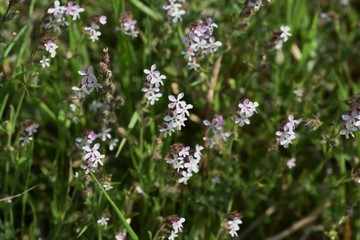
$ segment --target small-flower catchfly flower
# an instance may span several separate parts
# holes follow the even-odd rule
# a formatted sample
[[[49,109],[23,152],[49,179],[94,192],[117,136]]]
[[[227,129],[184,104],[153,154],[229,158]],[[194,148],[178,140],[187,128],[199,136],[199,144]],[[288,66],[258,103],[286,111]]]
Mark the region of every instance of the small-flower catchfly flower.
[[[281,33],[280,37],[284,40],[282,41],[286,42],[288,40],[289,36],[293,36],[292,35],[290,32],[290,27],[288,26],[282,26],[280,27]]]
[[[171,144],[167,159],[167,163],[172,165],[173,168],[177,173],[179,177],[178,182],[186,185],[188,181],[194,174],[199,172],[199,166],[202,155],[201,150],[203,150],[203,147],[199,145],[196,145],[195,149],[189,149],[191,148],[180,143],[176,143],[172,145]]]
[[[172,18],[173,23],[178,23],[176,22],[182,21],[182,17],[180,17],[186,13],[182,8],[181,10],[182,5],[178,2],[185,2],[185,0],[168,0],[167,3],[168,4],[163,5],[163,9],[166,10],[168,16]]]
[[[150,69],[151,70],[145,69],[144,72],[147,76],[146,77],[146,81],[142,89],[142,92],[144,92],[144,96],[147,101],[150,105],[154,105],[162,96],[160,92],[160,86],[164,84],[163,81],[166,77],[165,75],[161,75],[159,71],[156,70],[156,66],[157,65],[153,64]]]
[[[342,116],[343,124],[345,128],[346,129],[342,129],[339,134],[342,135],[344,135],[346,139],[349,139],[350,136],[354,138],[354,132],[357,132],[360,128],[360,109],[358,109],[355,104],[355,107],[352,107],[352,110],[348,111],[349,112],[343,115]]]
[[[259,105],[258,102],[253,102],[248,99],[243,99],[238,105],[237,114],[235,118],[235,123],[242,127],[246,124],[250,124],[250,122],[249,118],[252,116],[257,112],[256,109]]]
[[[302,120],[300,119],[295,119],[293,115],[289,115],[288,117],[288,121],[284,122],[279,130],[276,132],[277,140],[284,148],[288,148],[289,144],[293,143],[292,142],[292,140],[296,139],[297,134],[296,136],[295,130]]]
[[[168,115],[164,117],[164,122],[161,127],[160,132],[164,134],[164,137],[171,136],[172,134],[175,130],[179,130],[179,132],[184,125],[185,127],[185,122],[190,114],[188,110],[193,108],[193,105],[189,104],[188,105],[185,101],[181,100],[184,96],[184,95],[183,91],[176,96],[170,95],[168,98],[170,102],[168,105],[169,109]]]
[[[132,16],[130,13],[124,12],[126,13],[122,13],[119,18],[120,27],[117,27],[116,30],[120,30],[121,31],[126,35],[130,36],[134,38],[138,36],[139,32],[136,29],[136,25],[137,21],[133,19],[132,20]]]
[[[213,36],[213,30],[218,27],[217,24],[213,23],[212,19],[208,17],[209,18],[204,18],[197,22],[191,23],[189,27],[190,31],[183,39],[188,50],[181,52],[184,54],[185,58],[188,62],[189,69],[196,69],[200,66],[197,62],[197,58],[203,58],[208,55],[217,51],[222,45],[221,41],[216,41]]]

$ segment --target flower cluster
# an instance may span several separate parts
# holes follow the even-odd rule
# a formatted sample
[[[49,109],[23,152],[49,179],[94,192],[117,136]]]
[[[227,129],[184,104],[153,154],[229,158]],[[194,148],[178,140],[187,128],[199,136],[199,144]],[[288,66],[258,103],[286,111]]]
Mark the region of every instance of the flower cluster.
[[[187,51],[183,52],[182,53],[188,62],[189,69],[196,69],[200,66],[197,62],[198,57],[202,58],[209,54],[217,51],[222,44],[220,41],[216,41],[213,35],[214,28],[218,28],[217,24],[213,23],[211,18],[207,17],[209,18],[204,18],[197,22],[192,23],[189,27],[190,29],[189,33],[183,38],[187,47]]]
[[[210,148],[220,147],[222,143],[226,142],[228,137],[230,137],[231,133],[232,132],[225,132],[223,128],[224,121],[223,117],[220,115],[214,117],[211,122],[208,120],[204,120],[203,123],[207,128],[206,135],[207,136],[203,138],[204,141],[209,142],[210,146]]]
[[[237,114],[235,118],[235,122],[237,125],[238,123],[240,127],[244,126],[246,124],[250,124],[250,122],[249,118],[255,113],[256,113],[256,107],[260,106],[259,105],[257,102],[253,102],[248,99],[243,99],[238,105],[238,107]]]
[[[106,156],[102,154],[97,150],[101,147],[99,143],[95,143],[92,148],[90,147],[93,143],[98,137],[98,135],[93,131],[88,130],[83,138],[76,138],[75,140],[75,144],[78,149],[83,150],[83,157],[84,163],[81,167],[81,168],[86,170],[84,174],[89,174],[90,171],[94,173],[97,169],[99,165],[103,165],[102,159]]]
[[[93,92],[95,88],[97,91],[102,88],[102,86],[97,80],[96,76],[92,73],[93,71],[93,67],[91,66],[89,66],[86,71],[84,70],[82,70],[78,71],[79,75],[83,76],[80,86],[81,87],[72,87],[73,90],[77,92],[77,95],[78,99],[82,100],[83,99],[92,92]]]
[[[346,114],[342,115],[342,119],[344,123],[345,129],[344,129],[340,131],[340,135],[344,135],[347,140],[349,137],[350,136],[354,137],[353,131],[354,133],[360,129],[360,110],[359,112],[357,108],[352,110]]]
[[[92,42],[98,41],[99,40],[99,36],[101,36],[101,32],[99,30],[100,27],[99,22],[101,25],[105,25],[107,22],[107,17],[105,16],[98,15],[94,15],[90,17],[85,27],[84,28],[84,32],[87,36],[88,35]]]
[[[184,101],[180,100],[184,97],[184,92],[180,92],[177,97],[171,95],[168,97],[170,101],[168,105],[169,110],[168,115],[164,117],[164,122],[161,127],[160,132],[164,134],[164,137],[167,137],[167,134],[171,136],[175,129],[180,130],[184,125],[185,127],[185,122],[188,118],[185,116],[189,116],[189,112],[188,110],[193,108],[193,105],[189,104],[188,104]]]
[[[297,126],[300,124],[301,120],[301,119],[296,120],[293,115],[289,115],[288,117],[288,121],[283,123],[281,129],[276,132],[277,140],[284,148],[288,148],[288,147],[296,137],[296,133],[294,132]]]
[[[166,218],[166,223],[172,227],[172,228],[169,238],[168,236],[168,240],[173,240],[177,237],[179,232],[182,232],[183,225],[181,225],[185,222],[185,218],[179,218],[178,216],[174,215],[173,215]]]
[[[103,164],[102,159],[106,156],[102,154],[97,150],[100,148],[100,144],[99,143],[95,143],[91,149],[90,145],[87,145],[83,147],[82,148],[84,155],[83,159],[85,164],[80,167],[86,170],[85,174],[87,174],[91,171],[92,172],[96,172],[97,169],[99,164],[103,166]]]
[[[240,228],[239,225],[243,223],[242,222],[240,218],[239,214],[232,214],[228,217],[227,226],[228,224],[228,229],[229,233],[231,236],[232,237],[238,236],[237,231],[241,229]]]
[[[147,100],[150,105],[154,105],[156,101],[158,101],[162,95],[160,92],[160,85],[163,85],[163,79],[167,79],[165,75],[161,75],[159,71],[156,70],[156,66],[157,65],[153,64],[150,70],[146,69],[144,71],[145,74],[147,74],[146,79],[147,80],[145,83],[143,89],[142,87],[142,92],[145,92],[144,96]]]
[[[55,29],[59,26],[67,26],[68,24],[65,19],[65,16],[72,16],[72,20],[74,21],[78,19],[80,19],[80,12],[84,12],[84,8],[82,8],[78,5],[76,3],[75,5],[73,1],[68,1],[67,5],[62,6],[60,5],[60,1],[54,1],[54,7],[48,8],[47,12],[49,15],[47,21],[44,25],[43,27],[46,29]]]
[[[136,25],[137,21],[132,19],[132,15],[130,13],[124,12],[126,13],[122,13],[119,18],[120,27],[117,27],[116,29],[117,31],[120,30],[125,34],[130,36],[134,38],[138,36],[139,32],[137,31],[136,30]]]
[[[42,59],[39,61],[43,69],[50,66],[50,60],[47,56],[47,54],[50,54],[50,58],[54,58],[57,54],[58,45],[56,44],[54,39],[50,37],[45,37],[39,42],[41,42],[39,48],[46,51],[48,53],[43,55],[42,54]]]
[[[275,49],[279,50],[282,48],[283,42],[286,42],[292,34],[290,33],[290,29],[291,30],[289,26],[281,26],[280,29],[280,31],[274,31],[271,38],[265,46],[266,49],[271,49],[275,48]]]
[[[31,142],[33,140],[33,136],[35,132],[36,134],[38,127],[39,129],[39,124],[35,123],[30,122],[32,121],[27,120],[25,121],[24,122],[26,135],[24,134],[26,136],[21,136],[19,139],[21,143],[22,147],[23,146],[27,143]]]
[[[82,149],[85,146],[87,146],[93,143],[93,141],[95,141],[97,137],[97,135],[94,131],[88,130],[82,138],[75,138],[75,145],[76,145],[78,149]]]
[[[181,15],[184,15],[185,13],[186,12],[182,9],[180,8],[182,7],[180,3],[178,2],[185,2],[185,0],[168,0],[166,5],[163,5],[163,9],[167,11],[167,15],[173,19],[171,20],[175,23],[179,22],[177,21],[182,21]]]
[[[193,173],[197,173],[199,170],[199,165],[202,155],[201,150],[203,150],[203,147],[199,145],[196,145],[195,149],[189,149],[191,148],[180,143],[177,143],[170,146],[170,148],[167,159],[167,163],[172,165],[172,166],[181,176],[178,181],[186,185],[188,180],[193,176]]]
[[[48,40],[44,45],[46,51],[50,53],[51,58],[54,58],[55,57],[57,53],[56,50],[58,47],[56,43],[51,40]]]

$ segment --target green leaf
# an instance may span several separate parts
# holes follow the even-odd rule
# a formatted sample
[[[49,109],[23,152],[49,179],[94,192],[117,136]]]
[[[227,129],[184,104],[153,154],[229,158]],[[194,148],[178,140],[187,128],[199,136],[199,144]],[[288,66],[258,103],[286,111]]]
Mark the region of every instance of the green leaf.
[[[5,50],[4,53],[4,58],[8,57],[9,54],[12,49],[16,43],[22,36],[24,34],[28,27],[28,25],[25,25],[17,34]]]
[[[0,109],[0,119],[2,119],[2,117],[6,104],[9,97],[9,93],[8,95],[7,93],[3,99],[3,102]]]
[[[155,11],[144,4],[141,1],[137,0],[130,0],[131,3],[145,13],[155,20],[159,20],[159,21],[163,19],[163,17],[159,12]]]
[[[51,118],[53,121],[56,121],[56,117],[55,115],[45,103],[41,102],[40,104],[40,108],[44,110]]]

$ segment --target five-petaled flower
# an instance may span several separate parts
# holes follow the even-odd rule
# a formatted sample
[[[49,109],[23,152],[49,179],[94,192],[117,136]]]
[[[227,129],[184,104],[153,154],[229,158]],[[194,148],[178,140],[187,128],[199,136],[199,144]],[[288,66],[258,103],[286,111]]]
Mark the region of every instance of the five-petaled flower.
[[[280,37],[284,40],[282,41],[286,42],[288,40],[289,36],[293,36],[292,35],[290,32],[290,27],[288,26],[282,26],[280,27],[281,33]]]

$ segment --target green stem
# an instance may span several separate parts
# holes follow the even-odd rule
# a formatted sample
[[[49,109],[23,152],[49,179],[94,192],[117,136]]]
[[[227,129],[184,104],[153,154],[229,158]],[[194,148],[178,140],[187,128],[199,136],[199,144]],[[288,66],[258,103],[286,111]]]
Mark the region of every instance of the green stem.
[[[108,194],[107,193],[101,184],[96,177],[91,171],[90,173],[91,175],[96,182],[107,199],[115,211],[116,214],[120,220],[124,225],[132,240],[137,240],[139,239],[138,237],[131,227],[127,222],[124,216]]]
[[[134,127],[139,119],[139,115],[137,111],[135,109],[135,111],[132,116],[130,122],[129,121],[127,132],[130,132]],[[127,139],[128,138],[124,137],[121,142],[118,149],[116,154],[115,157],[118,157],[121,151],[127,140]]]
[[[28,194],[27,192],[23,195],[22,200],[22,205],[21,224],[21,236],[24,236],[25,230],[25,221],[26,205],[28,198]],[[25,190],[28,189],[30,179],[32,163],[32,159],[31,157],[28,161],[28,166],[25,181]],[[27,155],[32,156],[33,152],[34,143],[34,139],[31,143],[30,151],[29,149]]]

